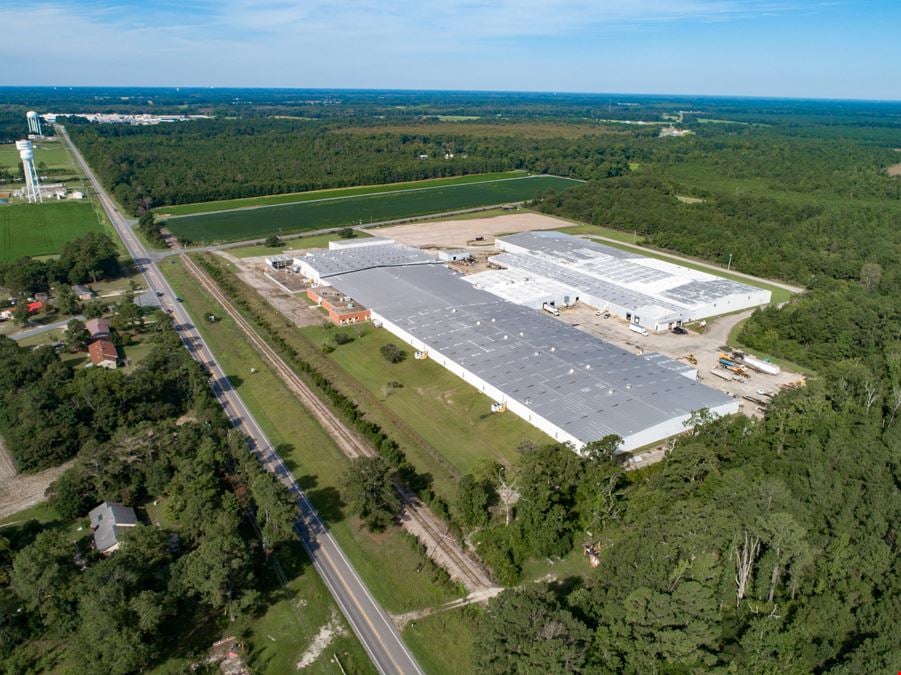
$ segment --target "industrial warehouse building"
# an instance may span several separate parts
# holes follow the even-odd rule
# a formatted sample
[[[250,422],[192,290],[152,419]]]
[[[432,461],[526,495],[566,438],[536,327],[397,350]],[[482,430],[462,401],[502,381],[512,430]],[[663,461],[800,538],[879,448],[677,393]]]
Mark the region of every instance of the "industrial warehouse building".
[[[466,280],[476,286],[508,301],[538,309],[545,303],[562,307],[581,302],[615,314],[628,321],[654,331],[664,331],[678,325],[769,303],[771,295],[768,291],[667,262],[595,243],[559,232],[541,231],[522,233],[498,238],[495,245],[504,252],[491,258],[490,262],[504,269],[467,276]]]
[[[639,356],[595,338],[529,308],[503,300],[464,281],[461,276],[416,249],[392,244],[307,255],[297,260],[297,268],[318,284],[329,285],[370,309],[373,322],[379,324],[404,341],[558,441],[570,443],[577,448],[613,433],[623,438],[622,451],[632,450],[681,432],[692,413],[704,408],[721,415],[737,412],[739,403],[729,396],[696,382],[694,369],[658,354]]]

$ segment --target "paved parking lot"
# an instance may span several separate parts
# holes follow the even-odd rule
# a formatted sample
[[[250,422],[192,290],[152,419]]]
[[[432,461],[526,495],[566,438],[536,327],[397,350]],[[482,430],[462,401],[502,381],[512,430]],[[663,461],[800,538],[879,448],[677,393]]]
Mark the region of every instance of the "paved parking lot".
[[[659,352],[674,359],[685,360],[690,355],[697,359],[699,381],[707,385],[739,398],[742,412],[753,417],[763,415],[760,406],[741,397],[746,396],[766,400],[756,392],[763,389],[774,393],[780,390],[781,385],[803,382],[804,376],[784,370],[777,375],[769,375],[751,371],[750,377],[731,380],[724,380],[711,373],[724,349],[729,333],[736,324],[751,315],[752,309],[709,320],[704,334],[691,331],[685,336],[672,333],[654,333],[644,336],[631,331],[625,321],[612,316],[607,319],[596,316],[596,309],[583,304],[578,304],[572,308],[562,310],[558,319],[606,341],[616,344],[633,353]]]

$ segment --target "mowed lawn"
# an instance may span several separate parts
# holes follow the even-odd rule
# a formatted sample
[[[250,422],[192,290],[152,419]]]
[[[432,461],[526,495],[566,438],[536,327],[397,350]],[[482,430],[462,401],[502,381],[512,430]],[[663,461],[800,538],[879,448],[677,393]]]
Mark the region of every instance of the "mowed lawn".
[[[195,242],[232,241],[274,234],[326,228],[359,223],[378,222],[456,210],[528,200],[547,190],[562,190],[577,184],[574,180],[550,176],[532,176],[456,185],[403,190],[394,192],[335,198],[282,205],[171,218],[165,221],[167,227],[180,239]]]
[[[253,245],[227,249],[228,253],[240,258],[259,256],[265,256],[278,255],[290,251],[312,248],[328,248],[329,242],[343,239],[339,233],[329,233],[327,234],[307,236],[288,240],[284,242],[284,246],[276,247],[268,247],[264,245]],[[368,238],[370,235],[356,229],[354,238]]]
[[[34,141],[35,159],[36,166],[44,165],[49,169],[69,169],[74,168],[73,162],[64,145],[58,141]],[[20,157],[14,143],[0,145],[0,168],[16,168],[20,163]]]
[[[493,460],[509,466],[517,462],[517,448],[524,439],[544,443],[553,442],[548,436],[512,413],[491,413],[490,408],[492,400],[434,361],[415,359],[411,348],[385,330],[366,325],[349,329],[312,327],[301,330],[315,342],[332,342],[335,333],[344,332],[354,336],[354,342],[339,346],[329,355],[340,367],[381,401],[383,405],[406,423],[462,475],[471,471],[480,460]],[[388,343],[398,344],[407,352],[408,358],[398,364],[390,364],[380,355],[379,348]],[[397,381],[404,386],[385,396],[387,382]],[[435,471],[436,484],[442,476]]]
[[[99,221],[93,206],[90,202],[51,202],[42,204],[24,204],[0,205],[0,259],[13,259],[23,256],[34,256],[55,254],[60,252],[66,242],[90,232],[102,232],[106,229]]]
[[[474,183],[526,176],[526,172],[521,170],[476,174],[374,185],[335,188],[223,200],[157,207],[154,211],[161,217],[198,214],[216,211],[271,205],[295,203],[329,198],[344,197],[453,185]]]

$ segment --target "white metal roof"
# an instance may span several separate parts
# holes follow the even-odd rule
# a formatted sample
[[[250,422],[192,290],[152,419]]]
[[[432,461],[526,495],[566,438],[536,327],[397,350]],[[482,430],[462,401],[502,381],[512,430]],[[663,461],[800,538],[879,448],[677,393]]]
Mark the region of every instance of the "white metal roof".
[[[692,315],[692,310],[732,297],[747,296],[759,298],[761,304],[769,301],[769,293],[759,288],[672,263],[553,231],[539,231],[515,234],[496,239],[501,250],[507,243],[519,248],[492,258],[492,262],[511,268],[522,269],[571,286],[625,308],[642,311],[642,315],[669,316]]]
[[[330,283],[458,364],[561,429],[586,443],[614,433],[624,438],[704,408],[715,408],[732,402],[732,398],[681,375],[678,369],[655,358],[642,358],[528,308],[507,302],[464,282],[459,275],[440,265],[416,265],[365,269],[332,276]]]

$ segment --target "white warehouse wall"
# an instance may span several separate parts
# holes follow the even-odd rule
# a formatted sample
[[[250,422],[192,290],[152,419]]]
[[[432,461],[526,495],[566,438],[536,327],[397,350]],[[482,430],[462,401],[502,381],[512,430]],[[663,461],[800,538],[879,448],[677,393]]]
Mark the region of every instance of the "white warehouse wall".
[[[536,413],[522,402],[508,397],[500,390],[439,352],[376,312],[371,310],[372,322],[380,325],[416,350],[426,352],[429,358],[480,391],[493,400],[507,405],[507,410],[545,433],[554,440],[572,445],[576,452],[586,445],[580,440]],[[691,417],[689,413],[648,428],[624,438],[619,452],[627,452],[654,443],[685,431],[684,423]],[[735,400],[710,410],[712,414],[719,416],[738,412],[739,402]]]

